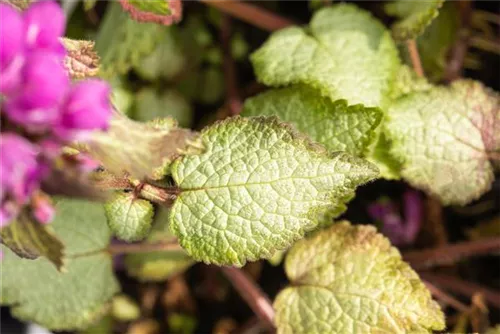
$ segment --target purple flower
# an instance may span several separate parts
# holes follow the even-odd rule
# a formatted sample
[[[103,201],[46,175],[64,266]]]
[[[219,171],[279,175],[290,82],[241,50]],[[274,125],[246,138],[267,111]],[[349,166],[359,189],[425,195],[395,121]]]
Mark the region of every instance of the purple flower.
[[[13,217],[17,214],[21,205],[26,203],[34,190],[37,188],[43,173],[43,169],[37,161],[38,150],[35,146],[25,139],[15,134],[9,133],[5,133],[0,136],[0,165],[2,173],[0,175],[1,186],[0,193],[1,198],[0,215],[0,226],[4,226]]]
[[[37,51],[30,56],[22,71],[21,81],[22,85],[19,94],[6,102],[6,113],[10,120],[31,130],[37,132],[50,128],[58,119],[60,115],[60,106],[66,94],[70,81],[63,64],[54,54],[41,51]]]
[[[72,88],[63,107],[62,114],[59,123],[54,131],[62,138],[68,140],[84,140],[91,131],[107,129],[112,113],[112,109],[110,101],[110,87],[106,82],[96,79],[92,79],[77,83]]]
[[[0,17],[1,15],[0,25],[0,93],[6,94],[14,90],[19,83],[19,74],[24,62],[24,58],[22,53],[24,37],[24,27],[22,18],[20,13],[7,4],[0,3]]]
[[[64,35],[65,25],[65,20],[64,13],[60,6],[55,2],[51,1],[39,1],[34,3],[25,11],[23,16],[25,24],[26,34],[26,45],[28,50],[42,50],[48,52],[55,52],[64,57],[65,50],[59,38]]]

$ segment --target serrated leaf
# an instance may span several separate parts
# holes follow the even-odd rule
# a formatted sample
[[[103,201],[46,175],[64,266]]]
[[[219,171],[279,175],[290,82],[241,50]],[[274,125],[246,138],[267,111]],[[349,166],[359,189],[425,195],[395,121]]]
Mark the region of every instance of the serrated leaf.
[[[96,132],[86,144],[88,152],[91,156],[103,163],[104,167],[114,173],[119,174],[125,171],[133,177],[140,180],[147,178],[158,180],[168,174],[169,166],[174,159],[192,148],[196,150],[201,149],[197,145],[197,134],[188,130],[175,127],[175,121],[166,118],[162,126],[135,122],[122,115],[116,114],[111,121],[110,128],[105,132]]]
[[[195,263],[193,259],[187,255],[184,251],[155,251],[153,252],[144,252],[128,254],[125,259],[125,267],[129,276],[135,277],[140,281],[164,281],[173,276],[185,270]],[[169,243],[175,240],[174,236],[169,230],[168,224],[169,210],[163,208],[159,208],[156,214],[153,228],[147,238],[147,242],[154,243],[162,242]]]
[[[120,0],[120,3],[124,9],[129,13],[134,20],[141,22],[151,22],[168,26],[181,20],[182,16],[182,4],[181,0]]]
[[[0,230],[0,240],[2,244],[6,246],[21,258],[32,259],[32,260],[42,256],[46,258],[55,265],[58,270],[63,269],[64,253],[64,245],[58,237],[54,234],[50,225],[44,225],[36,221],[30,216],[29,212],[23,211],[12,223]]]
[[[398,52],[389,31],[369,13],[351,4],[339,4],[318,11],[312,19],[308,29],[292,27],[274,33],[263,46],[250,57],[259,81],[271,86],[281,86],[299,83],[312,86],[333,100],[345,99],[349,105],[360,104],[370,107],[385,107],[389,101],[388,97],[394,77],[399,66]]]
[[[70,75],[74,79],[81,79],[97,75],[99,68],[99,57],[94,49],[94,41],[74,40],[67,38],[60,38],[67,52],[64,62],[65,67]]]
[[[444,204],[456,204],[463,205],[477,198],[489,189],[494,178],[492,166],[489,159],[499,159],[500,145],[500,99],[498,94],[488,89],[478,82],[462,80],[456,82],[450,87],[436,87],[428,91],[413,93],[395,102],[389,109],[386,131],[393,144],[391,153],[403,163],[402,176],[414,186],[438,196]]]
[[[164,27],[151,23],[143,23],[137,22],[129,18],[126,12],[125,13],[117,2],[110,2],[96,39],[96,43],[95,47],[101,59],[100,76],[109,79],[115,76],[126,73],[132,66],[136,65],[145,57],[152,53],[156,46],[161,41],[165,31]]]
[[[419,77],[412,68],[406,65],[402,65],[399,70],[397,77],[394,84],[394,88],[392,94],[392,99],[396,100],[401,97],[410,93],[421,91],[425,91],[431,89],[433,86],[429,83],[425,77]]]
[[[274,302],[276,312],[275,323],[280,334],[291,333],[325,334],[332,333],[430,333],[434,330],[441,330],[445,328],[444,316],[437,303],[433,301],[429,292],[416,273],[402,259],[397,249],[392,247],[388,239],[377,233],[373,226],[352,226],[347,222],[341,222],[296,243],[288,253],[285,263],[285,270],[292,285],[281,291]]]
[[[174,118],[181,127],[190,127],[193,120],[193,111],[189,103],[184,96],[175,90],[166,90],[160,93],[151,88],[143,88],[136,96],[136,108],[135,119],[142,121],[148,121],[169,116]]]
[[[148,201],[143,199],[139,199],[132,193],[116,192],[112,198],[104,205],[108,225],[115,236],[120,239],[129,242],[141,240],[147,236],[150,230],[153,219],[154,211],[153,205]]]
[[[107,304],[111,298],[119,289],[118,284],[113,274],[111,256],[105,251],[111,236],[105,220],[104,211],[101,204],[78,200],[63,199],[56,203],[56,217],[51,225],[58,236],[66,246],[66,253],[68,260],[65,273],[61,273],[45,258],[29,260],[19,258],[7,248],[2,246],[4,257],[2,261],[1,290],[1,305],[10,305],[12,314],[23,321],[32,321],[54,330],[72,330],[86,327],[100,318],[107,309]]]
[[[343,151],[358,156],[363,156],[374,137],[374,131],[380,123],[383,113],[377,108],[366,108],[361,105],[347,106],[345,99],[333,102],[327,98],[322,97],[314,90],[308,87],[296,86],[287,88],[272,90],[246,100],[244,106],[242,116],[277,116],[283,121],[291,123],[300,131],[307,134],[314,140],[322,144],[330,151]]]
[[[397,17],[401,20],[392,25],[392,29],[393,35],[396,40],[403,41],[413,39],[422,34],[425,30],[438,15],[440,9],[444,2],[444,0],[423,0],[419,1],[397,0],[385,5],[384,8],[387,14],[393,16]]]
[[[275,252],[286,248],[316,226],[318,217],[337,215],[345,209],[344,202],[352,197],[357,186],[375,178],[378,173],[375,167],[363,160],[340,152],[330,154],[321,146],[312,142],[305,136],[296,132],[291,126],[280,122],[274,117],[241,118],[235,117],[208,127],[201,133],[201,139],[206,149],[203,154],[186,156],[175,161],[172,166],[172,176],[181,192],[171,209],[170,228],[179,239],[180,243],[193,258],[209,263],[241,266],[248,260],[252,261],[272,257]]]

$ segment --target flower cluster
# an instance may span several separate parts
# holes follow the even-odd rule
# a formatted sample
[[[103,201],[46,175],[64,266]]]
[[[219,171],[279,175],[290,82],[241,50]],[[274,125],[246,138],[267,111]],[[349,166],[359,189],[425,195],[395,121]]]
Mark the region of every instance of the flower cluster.
[[[23,14],[5,3],[0,3],[0,84],[2,131],[0,139],[1,156],[0,164],[1,172],[0,197],[0,226],[4,226],[11,221],[25,204],[31,203],[36,219],[43,223],[51,221],[50,209],[39,200],[40,196],[34,196],[41,182],[50,170],[52,162],[59,154],[64,145],[75,140],[84,140],[93,131],[106,129],[112,114],[110,102],[110,89],[107,83],[94,79],[82,81],[72,84],[64,65],[65,50],[60,40],[65,31],[65,19],[62,9],[54,1],[41,1],[33,4]]]

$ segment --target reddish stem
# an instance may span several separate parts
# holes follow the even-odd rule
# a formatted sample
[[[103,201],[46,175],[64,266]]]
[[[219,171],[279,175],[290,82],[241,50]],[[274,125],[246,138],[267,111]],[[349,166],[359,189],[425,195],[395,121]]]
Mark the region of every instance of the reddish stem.
[[[407,41],[407,46],[409,54],[411,59],[412,65],[416,73],[419,77],[424,77],[424,73],[417,46],[416,41],[413,39]]]
[[[226,91],[226,104],[230,111],[231,115],[236,115],[240,113],[242,108],[242,104],[238,87],[237,72],[235,63],[231,53],[231,39],[232,27],[231,18],[227,15],[223,15],[220,33],[223,53],[223,63]]]

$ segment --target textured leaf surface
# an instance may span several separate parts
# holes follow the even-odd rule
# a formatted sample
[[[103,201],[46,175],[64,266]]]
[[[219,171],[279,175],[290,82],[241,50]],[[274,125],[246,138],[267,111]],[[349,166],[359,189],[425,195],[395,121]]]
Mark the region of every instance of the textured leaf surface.
[[[137,64],[145,57],[152,53],[158,42],[162,39],[164,31],[164,27],[151,23],[141,23],[130,19],[126,12],[125,13],[117,2],[110,2],[96,39],[96,49],[101,59],[101,67],[99,73],[102,77],[109,79],[117,75],[124,74],[133,66]]]
[[[1,243],[10,248],[15,253],[22,258],[33,259],[43,256],[55,265],[58,270],[63,269],[64,253],[64,245],[58,237],[54,234],[50,225],[44,225],[31,218],[28,212],[22,212],[15,221],[0,230],[0,239]]]
[[[185,270],[195,263],[192,258],[187,255],[184,251],[175,251],[167,251],[143,252],[127,255],[125,259],[125,265],[128,275],[136,278],[141,281],[163,281]],[[161,206],[155,216],[155,220],[153,228],[147,238],[146,242],[155,243],[163,242],[170,243],[175,241],[175,237],[169,230],[168,224],[169,210],[162,207]]]
[[[393,141],[392,153],[403,163],[402,176],[415,186],[438,196],[444,204],[465,204],[477,198],[489,189],[494,177],[490,159],[499,159],[500,149],[500,96],[476,81],[457,81],[450,87],[436,87],[428,91],[410,94],[396,102],[388,111],[389,118],[386,124],[386,132]]]
[[[423,33],[424,31],[438,15],[439,9],[443,4],[445,0],[425,0],[417,1],[397,0],[385,5],[385,10],[387,14],[401,18],[392,27],[393,34],[394,38],[400,41],[414,39]]]
[[[285,263],[285,269],[292,285],[279,293],[274,303],[276,313],[275,322],[279,333],[301,333],[316,334],[339,333],[402,333],[430,333],[434,330],[441,330],[445,328],[444,316],[437,303],[432,300],[429,292],[416,273],[402,259],[397,249],[391,246],[388,239],[377,233],[373,226],[352,226],[346,222],[341,222],[296,243],[288,253]]]
[[[181,20],[182,16],[182,4],[181,0],[120,0],[120,3],[124,9],[129,13],[134,20],[141,22],[151,22],[168,26]]]
[[[304,232],[317,227],[317,217],[337,215],[345,209],[344,202],[353,196],[355,187],[375,178],[378,173],[375,167],[363,160],[344,153],[336,153],[329,155],[323,147],[311,142],[288,125],[280,123],[276,118],[242,118],[236,117],[216,124],[203,131],[201,137],[206,150],[203,154],[182,157],[172,164],[172,175],[181,192],[174,204],[171,213],[171,229],[187,252],[196,259],[209,263],[242,265],[247,261],[270,257],[278,250],[286,248],[294,241],[302,237]]]
[[[153,205],[147,200],[135,198],[133,193],[116,192],[114,196],[104,206],[109,227],[118,238],[129,242],[141,240],[145,238],[150,230],[154,213]]]
[[[94,49],[94,41],[74,40],[66,38],[61,38],[63,44],[67,52],[67,54],[64,60],[64,64],[70,75],[74,79],[81,79],[97,75],[99,68],[99,57]]]
[[[149,121],[158,118],[163,118],[169,116],[174,118],[181,127],[190,127],[193,120],[193,111],[189,103],[184,96],[175,90],[167,90],[160,93],[151,88],[144,88],[136,96],[136,108],[135,119],[142,121]]]
[[[98,319],[105,311],[109,300],[119,289],[117,281],[113,275],[111,258],[104,250],[109,243],[110,233],[106,223],[104,212],[101,204],[77,200],[60,200],[56,205],[56,216],[52,226],[57,236],[63,240],[68,258],[65,273],[60,273],[48,260],[41,258],[34,260],[21,259],[2,245],[4,256],[2,261],[1,304],[11,306],[11,311],[14,316],[25,321],[33,321],[45,327],[56,330],[67,330],[85,327]]]
[[[388,95],[391,89],[390,84],[393,80],[399,65],[397,50],[388,30],[367,12],[351,4],[339,4],[318,11],[311,21],[308,30],[296,27],[287,28],[273,34],[267,42],[251,56],[255,72],[260,81],[269,86],[280,86],[300,83],[312,86],[333,100],[346,99],[349,105],[360,104],[371,107],[384,107],[388,102]]]
[[[314,89],[299,86],[273,90],[246,100],[242,116],[277,116],[283,121],[291,123],[300,131],[307,134],[314,140],[322,144],[330,151],[343,151],[358,156],[362,156],[373,139],[375,129],[381,121],[382,113],[378,108],[365,108],[361,105],[347,106],[344,100],[333,102],[329,99],[320,96]]]
[[[110,128],[105,132],[95,133],[87,144],[87,148],[91,156],[102,162],[105,168],[115,173],[120,174],[125,171],[135,178],[140,179],[148,178],[156,180],[163,178],[168,172],[168,168],[173,159],[188,150],[191,144],[195,145],[197,135],[193,132],[175,127],[175,122],[171,119],[165,119],[160,126],[153,124],[146,124],[133,121],[122,115],[116,114],[112,120]]]

